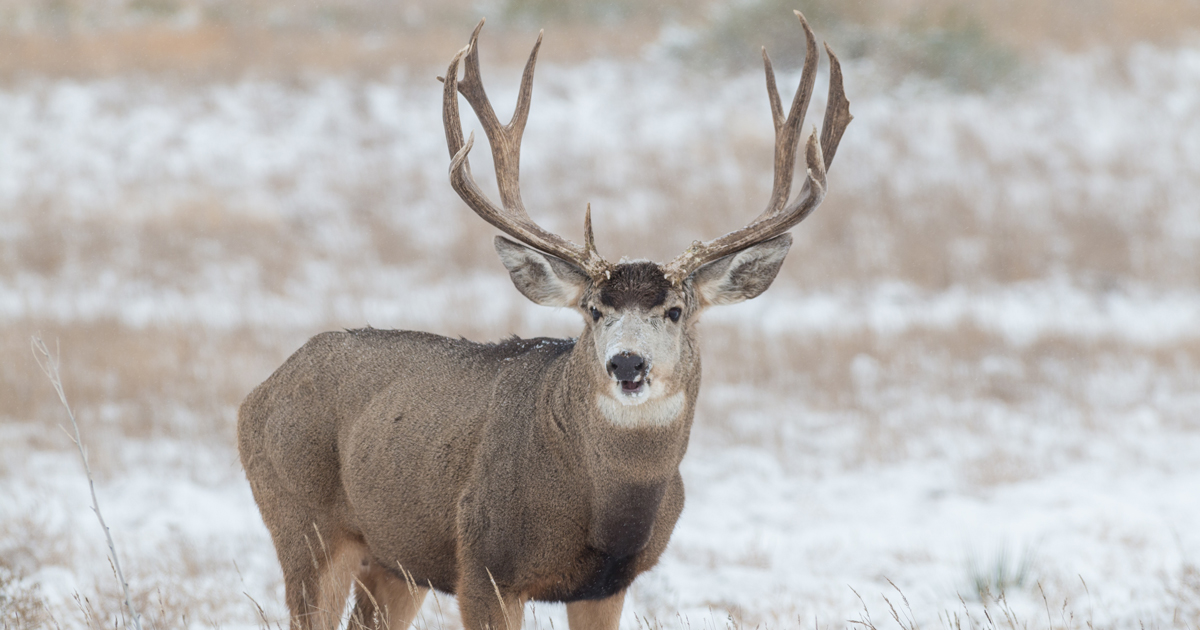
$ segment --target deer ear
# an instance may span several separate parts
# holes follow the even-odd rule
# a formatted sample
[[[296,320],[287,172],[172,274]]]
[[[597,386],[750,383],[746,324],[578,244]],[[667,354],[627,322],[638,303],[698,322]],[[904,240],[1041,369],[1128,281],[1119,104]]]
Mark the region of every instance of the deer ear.
[[[792,243],[791,234],[786,233],[714,261],[697,269],[689,278],[703,307],[736,303],[756,297],[766,290],[775,278]]]
[[[541,305],[559,307],[576,307],[590,279],[583,270],[571,263],[551,255],[545,254],[497,235],[494,245],[516,288],[531,301]]]

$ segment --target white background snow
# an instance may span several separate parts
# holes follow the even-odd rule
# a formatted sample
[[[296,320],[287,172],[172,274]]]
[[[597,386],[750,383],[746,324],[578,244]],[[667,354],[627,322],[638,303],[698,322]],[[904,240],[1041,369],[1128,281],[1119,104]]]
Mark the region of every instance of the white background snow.
[[[1030,627],[1195,627],[1200,619],[1200,378],[1200,299],[1194,255],[1200,234],[1200,50],[1139,47],[1126,52],[1050,56],[1019,86],[985,95],[956,93],[927,82],[890,82],[867,62],[847,64],[846,83],[855,116],[830,174],[830,203],[796,230],[797,244],[777,284],[759,299],[705,315],[706,383],[686,460],[687,506],[660,566],[637,581],[627,601],[624,626],[657,619],[664,627],[843,627],[867,613],[879,627],[893,627],[888,601],[924,627],[940,627],[956,614],[985,619],[974,579],[1024,572],[1006,588],[1007,605]],[[534,307],[513,289],[490,251],[490,231],[455,198],[447,182],[437,82],[399,69],[380,81],[322,76],[291,81],[243,80],[194,86],[138,77],[80,80],[25,77],[0,86],[0,320],[13,340],[80,327],[98,334],[61,347],[65,363],[88,343],[117,355],[127,348],[103,339],[106,329],[220,339],[242,334],[270,352],[251,362],[209,355],[188,378],[234,379],[247,392],[308,336],[325,329],[370,325],[485,337],[575,334],[577,315]],[[584,202],[592,202],[602,253],[661,258],[756,214],[769,186],[770,128],[760,76],[702,77],[658,58],[555,65],[547,58],[540,69],[521,167],[527,204],[545,225],[578,240]],[[133,586],[165,610],[187,610],[187,627],[258,627],[257,601],[273,624],[286,618],[280,573],[233,447],[234,399],[195,409],[165,396],[149,431],[123,430],[121,401],[81,400],[82,429],[99,467],[98,494]],[[80,623],[73,596],[116,601],[115,587],[80,465],[55,423],[63,419],[45,382],[28,417],[0,409],[0,553],[70,626]],[[952,243],[900,243],[882,207],[914,223],[949,220],[941,198],[954,198],[981,226],[1017,225],[1025,247],[1052,252],[1036,273],[1000,278],[982,260],[1006,245],[985,232],[947,232]],[[1070,257],[1061,216],[1127,227],[1133,261],[1107,276]],[[924,246],[957,254],[940,282],[905,274],[894,260]],[[690,221],[679,191],[717,189],[738,202],[724,214]],[[486,68],[492,100],[504,111],[514,96],[516,68]],[[814,280],[804,261],[836,247],[849,269]],[[452,597],[426,603],[420,624],[456,624]],[[839,212],[856,242],[823,243],[825,212]],[[54,265],[38,267],[26,244],[42,238],[63,251]],[[562,607],[540,604],[526,625],[566,627]],[[231,231],[280,235],[283,241],[237,246]],[[474,171],[488,181],[487,151],[476,148]],[[36,370],[31,359],[13,356],[7,369]],[[203,237],[169,241],[174,225]],[[946,350],[979,338],[979,350]],[[820,96],[808,120],[820,122]],[[463,260],[445,264],[447,247]]]

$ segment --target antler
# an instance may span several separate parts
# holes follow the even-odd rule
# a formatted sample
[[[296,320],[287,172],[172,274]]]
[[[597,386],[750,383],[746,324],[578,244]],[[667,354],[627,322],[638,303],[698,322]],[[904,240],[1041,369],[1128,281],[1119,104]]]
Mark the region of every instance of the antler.
[[[740,251],[786,232],[808,216],[823,200],[826,190],[826,171],[833,159],[845,129],[852,119],[843,89],[840,63],[827,44],[825,48],[830,62],[830,82],[821,138],[819,143],[814,129],[805,146],[806,179],[799,195],[791,204],[787,203],[791,189],[800,132],[814,85],[818,53],[814,35],[803,15],[795,11],[806,36],[807,50],[801,80],[786,118],[783,113],[771,62],[764,46],[763,57],[768,91],[776,136],[774,178],[772,194],[765,210],[745,227],[707,242],[696,242],[663,268],[667,278],[676,285],[680,284],[694,271],[705,264]]]
[[[486,20],[481,20],[473,32],[469,44],[454,56],[444,80],[443,115],[447,144],[451,156],[450,173],[452,186],[466,204],[482,218],[505,233],[530,246],[576,264],[593,277],[605,277],[612,268],[595,250],[589,207],[585,215],[585,245],[581,246],[545,230],[531,220],[522,203],[519,186],[520,145],[529,111],[534,69],[542,38],[540,33],[524,69],[514,115],[506,126],[500,124],[484,90],[479,69],[477,38]],[[483,127],[491,147],[502,207],[497,207],[480,189],[472,177],[468,156],[474,141],[473,132],[464,142],[456,95],[460,92],[468,100]],[[457,80],[458,66],[465,54],[465,61],[462,81]]]

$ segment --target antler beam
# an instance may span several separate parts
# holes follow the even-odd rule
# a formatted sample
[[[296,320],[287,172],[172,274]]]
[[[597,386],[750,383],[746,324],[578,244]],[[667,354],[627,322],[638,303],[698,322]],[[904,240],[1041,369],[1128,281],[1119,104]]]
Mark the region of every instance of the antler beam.
[[[509,123],[501,125],[485,93],[479,68],[477,38],[484,24],[482,19],[472,34],[469,44],[455,55],[443,80],[443,119],[448,148],[451,156],[450,175],[452,186],[466,204],[482,218],[505,233],[530,246],[576,264],[593,277],[604,277],[612,267],[595,250],[589,208],[585,215],[585,246],[580,246],[537,225],[529,216],[522,202],[519,185],[520,146],[529,111],[535,65],[542,38],[540,34],[532,50],[523,73],[515,111]],[[473,178],[468,159],[474,140],[473,132],[464,142],[457,97],[460,92],[472,107],[484,130],[491,147],[502,206],[496,206],[482,191]],[[458,68],[465,55],[462,81],[458,81]]]
[[[679,285],[699,267],[784,233],[808,216],[823,200],[826,190],[826,170],[832,161],[844,131],[853,118],[843,89],[840,63],[830,48],[825,46],[830,63],[830,84],[821,138],[818,143],[815,127],[807,142],[805,153],[806,177],[800,192],[791,204],[787,203],[791,190],[800,133],[815,81],[818,52],[814,35],[802,14],[796,12],[808,44],[801,80],[786,118],[783,113],[771,62],[764,47],[763,56],[767,87],[776,135],[774,181],[771,197],[765,210],[745,227],[715,239],[702,243],[698,241],[665,266],[664,270],[669,280]]]

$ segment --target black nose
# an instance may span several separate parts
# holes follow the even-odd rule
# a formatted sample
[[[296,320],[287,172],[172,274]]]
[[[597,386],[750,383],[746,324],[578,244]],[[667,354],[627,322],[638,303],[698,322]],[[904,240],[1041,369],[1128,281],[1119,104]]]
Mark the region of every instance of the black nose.
[[[645,360],[639,355],[629,352],[622,352],[611,358],[607,367],[608,373],[617,379],[623,381],[634,381],[640,375],[644,374],[646,369]]]

